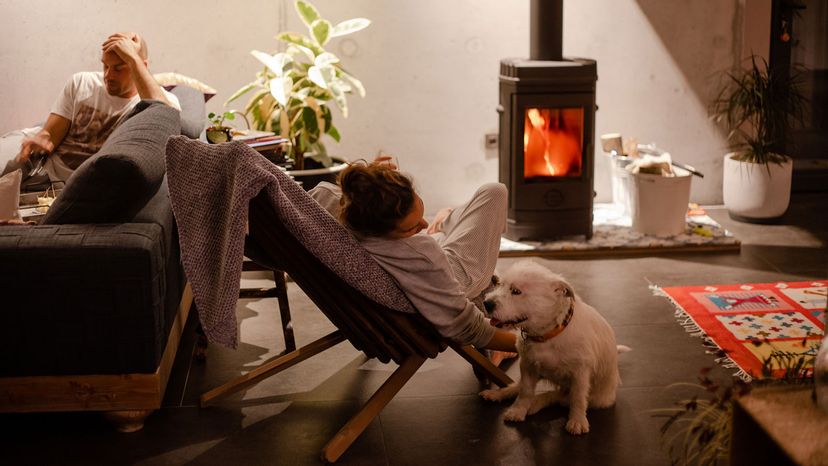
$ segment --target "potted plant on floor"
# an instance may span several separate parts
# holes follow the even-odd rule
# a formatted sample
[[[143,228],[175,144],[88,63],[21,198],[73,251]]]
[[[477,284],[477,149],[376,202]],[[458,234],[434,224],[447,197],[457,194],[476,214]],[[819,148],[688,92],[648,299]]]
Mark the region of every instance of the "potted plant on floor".
[[[286,51],[272,54],[254,50],[250,53],[265,65],[263,70],[257,73],[255,80],[241,88],[229,98],[225,105],[248,93],[253,92],[244,109],[244,113],[250,116],[255,129],[274,132],[292,141],[292,155],[295,170],[325,167],[330,167],[332,163],[322,139],[326,134],[339,143],[340,134],[332,122],[333,118],[329,103],[334,102],[344,117],[348,116],[347,95],[355,92],[364,98],[365,90],[361,82],[344,69],[339,58],[323,48],[331,39],[354,33],[368,26],[371,22],[363,17],[343,21],[335,25],[322,17],[314,6],[307,1],[297,0],[295,4],[296,10],[309,32],[308,36],[293,32],[282,32],[275,37],[286,45]]]
[[[712,114],[715,121],[723,121],[727,129],[732,151],[724,156],[723,181],[723,199],[732,219],[756,223],[770,223],[782,216],[787,209],[790,199],[792,168],[791,158],[782,152],[794,121],[802,118],[804,98],[799,88],[798,76],[779,73],[770,68],[764,59],[753,56],[748,68],[727,73],[727,82],[712,105]]]

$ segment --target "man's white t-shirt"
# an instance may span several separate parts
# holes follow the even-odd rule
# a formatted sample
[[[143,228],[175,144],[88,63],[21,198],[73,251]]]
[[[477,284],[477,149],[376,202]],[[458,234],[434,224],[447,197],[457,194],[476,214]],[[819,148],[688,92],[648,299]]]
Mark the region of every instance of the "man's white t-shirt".
[[[130,98],[122,98],[110,95],[106,91],[102,72],[80,72],[73,75],[72,79],[68,82],[52,107],[50,112],[71,120],[71,125],[63,141],[54,151],[57,165],[64,165],[70,172],[75,169],[84,161],[98,151],[113,130],[141,99],[137,94]],[[180,110],[179,100],[173,95],[164,90],[166,98],[174,108]]]

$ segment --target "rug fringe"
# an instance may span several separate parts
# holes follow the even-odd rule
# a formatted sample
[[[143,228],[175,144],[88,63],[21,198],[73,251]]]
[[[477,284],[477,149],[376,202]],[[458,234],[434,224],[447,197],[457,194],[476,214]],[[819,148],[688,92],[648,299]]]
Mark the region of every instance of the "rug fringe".
[[[678,322],[688,334],[694,337],[700,338],[707,354],[716,354],[715,362],[725,368],[730,369],[736,369],[733,375],[746,383],[750,383],[754,378],[747,373],[734,361],[726,354],[725,350],[717,345],[679,304],[659,286],[651,283],[649,287],[654,296],[665,297],[672,303],[675,309],[674,316]]]

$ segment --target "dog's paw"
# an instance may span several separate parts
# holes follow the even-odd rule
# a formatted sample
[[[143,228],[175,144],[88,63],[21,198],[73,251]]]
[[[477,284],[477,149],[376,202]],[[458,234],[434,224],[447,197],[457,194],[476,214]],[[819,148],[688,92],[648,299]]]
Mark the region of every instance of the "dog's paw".
[[[488,401],[498,402],[503,400],[504,396],[501,389],[487,389],[479,392],[479,396]]]
[[[527,413],[527,409],[513,406],[506,410],[504,417],[504,421],[515,422],[522,422],[525,420]]]
[[[547,392],[541,393],[535,396],[528,410],[528,414],[532,415],[536,413],[542,409],[553,404],[561,402],[561,400],[558,391]]]
[[[518,390],[518,385],[514,383],[506,387],[502,388],[489,389],[479,392],[479,395],[483,398],[489,401],[493,401],[497,402],[513,398],[517,396]]]
[[[580,435],[585,434],[589,432],[589,424],[585,416],[578,418],[570,418],[567,423],[565,429],[571,434],[576,435]]]

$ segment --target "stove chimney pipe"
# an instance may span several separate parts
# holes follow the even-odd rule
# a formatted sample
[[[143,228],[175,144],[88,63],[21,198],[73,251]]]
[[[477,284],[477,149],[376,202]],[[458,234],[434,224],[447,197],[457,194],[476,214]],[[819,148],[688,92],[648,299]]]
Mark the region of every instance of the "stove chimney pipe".
[[[530,0],[530,60],[561,61],[562,57],[563,13],[563,0]]]

